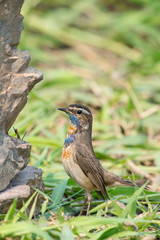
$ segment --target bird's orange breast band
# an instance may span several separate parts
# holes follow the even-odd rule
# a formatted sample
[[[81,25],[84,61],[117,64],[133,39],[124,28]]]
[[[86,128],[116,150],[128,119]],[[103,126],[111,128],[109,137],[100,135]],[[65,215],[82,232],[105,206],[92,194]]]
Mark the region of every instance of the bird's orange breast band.
[[[69,130],[68,131],[68,135],[71,135],[75,133],[77,129],[75,125],[70,124]]]
[[[68,148],[63,148],[62,157],[63,159],[68,160],[71,158],[71,147],[66,147]]]

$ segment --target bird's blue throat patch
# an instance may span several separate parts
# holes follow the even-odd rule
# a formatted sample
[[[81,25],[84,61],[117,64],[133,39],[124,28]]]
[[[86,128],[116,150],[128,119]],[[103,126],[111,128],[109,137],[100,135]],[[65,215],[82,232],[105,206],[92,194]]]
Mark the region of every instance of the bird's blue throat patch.
[[[73,142],[75,137],[75,134],[68,136],[65,140],[65,144],[69,144]]]
[[[80,124],[80,123],[79,119],[74,116],[71,114],[69,114],[71,121],[74,125],[79,126]]]
[[[68,114],[70,118],[71,122],[69,130],[65,140],[65,144],[68,145],[73,142],[76,134],[76,131],[78,127],[80,124],[80,123],[79,119],[72,115],[73,114]]]

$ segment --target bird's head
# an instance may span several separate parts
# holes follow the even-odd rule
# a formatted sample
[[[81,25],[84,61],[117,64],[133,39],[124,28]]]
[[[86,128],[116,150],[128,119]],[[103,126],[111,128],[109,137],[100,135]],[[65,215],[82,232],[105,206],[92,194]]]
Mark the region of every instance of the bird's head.
[[[92,125],[92,114],[90,110],[88,108],[81,104],[72,104],[65,108],[58,108],[58,110],[63,111],[70,117],[71,123],[72,124],[76,126],[76,128],[83,130],[88,130]]]

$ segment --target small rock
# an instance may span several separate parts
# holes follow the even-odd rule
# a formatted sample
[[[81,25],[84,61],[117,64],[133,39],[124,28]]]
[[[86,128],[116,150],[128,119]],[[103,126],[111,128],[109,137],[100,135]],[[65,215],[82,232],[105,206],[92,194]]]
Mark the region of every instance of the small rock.
[[[39,191],[44,191],[44,185],[42,179],[42,170],[29,166],[27,166],[24,170],[20,171],[11,181],[7,188],[7,189],[4,190],[0,192],[0,214],[3,214],[7,212],[14,199],[14,198],[18,198],[17,204],[17,208],[21,208],[23,204],[23,200],[25,202],[31,197],[34,192],[34,188],[41,190]],[[40,209],[41,199],[42,197],[43,196],[39,195],[37,201],[35,210],[34,214],[36,215],[39,213]],[[27,210],[29,211],[30,207],[32,206],[32,202]]]
[[[3,136],[4,135],[0,135],[0,191],[4,190],[9,184],[12,179],[14,178],[17,173],[25,168],[28,162],[30,153],[31,146],[29,143],[22,141],[24,140],[14,138],[7,135]]]

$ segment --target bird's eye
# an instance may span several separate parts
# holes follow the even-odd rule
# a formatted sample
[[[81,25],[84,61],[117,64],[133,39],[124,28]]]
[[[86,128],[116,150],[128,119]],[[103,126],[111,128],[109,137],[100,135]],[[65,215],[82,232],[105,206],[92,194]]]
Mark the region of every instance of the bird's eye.
[[[80,114],[83,112],[80,110],[78,110],[77,113]]]

